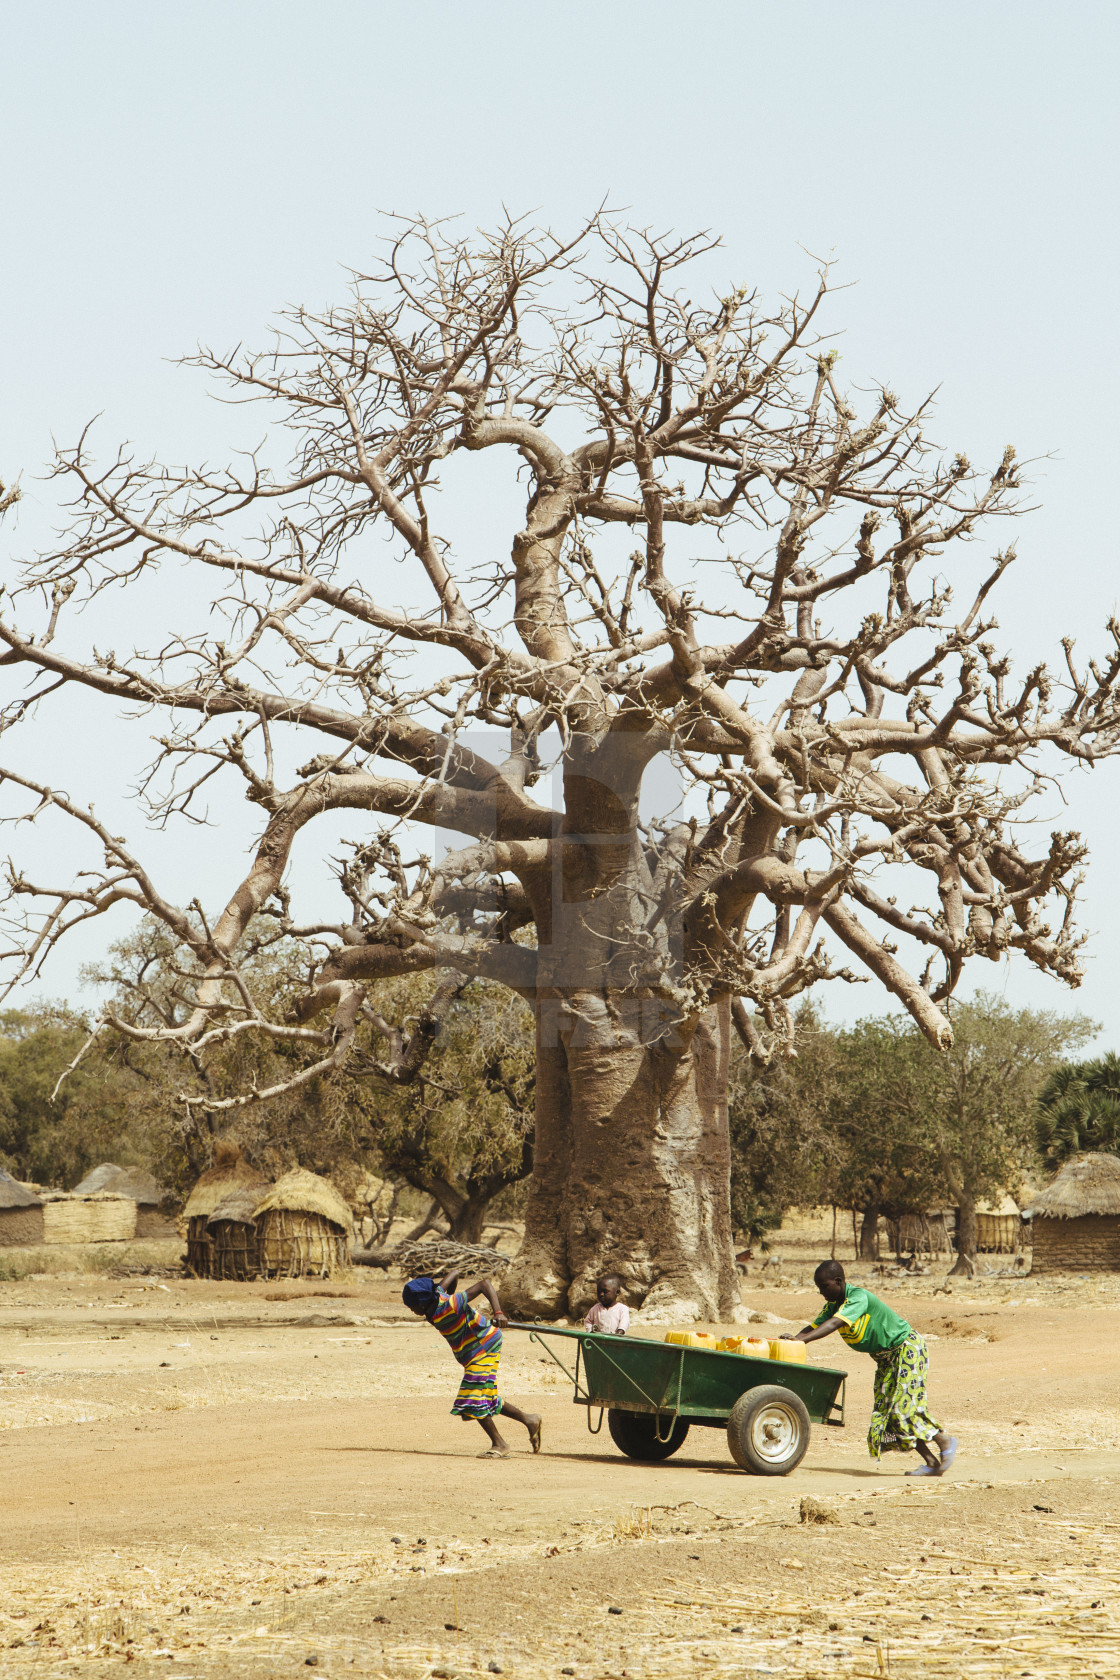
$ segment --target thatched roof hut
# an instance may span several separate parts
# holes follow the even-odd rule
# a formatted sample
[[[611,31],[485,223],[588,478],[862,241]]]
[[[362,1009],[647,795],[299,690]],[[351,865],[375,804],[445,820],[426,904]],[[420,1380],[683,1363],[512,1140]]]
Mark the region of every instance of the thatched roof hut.
[[[157,1207],[167,1194],[150,1173],[139,1167],[125,1168],[109,1163],[103,1163],[90,1171],[73,1190],[75,1195],[88,1195],[103,1193],[129,1197],[139,1205]]]
[[[100,1192],[89,1196],[20,1183],[7,1173],[0,1170],[0,1245],[75,1244],[129,1240],[136,1234],[137,1206],[130,1198]]]
[[[40,1197],[20,1183],[6,1171],[0,1168],[0,1246],[26,1246],[43,1242],[43,1204]]]
[[[207,1221],[206,1228],[211,1245],[209,1257],[211,1276],[229,1281],[249,1281],[260,1275],[260,1240],[255,1218],[258,1206],[269,1186],[258,1183],[240,1185],[225,1195]]]
[[[329,1277],[350,1267],[349,1248],[352,1225],[350,1209],[330,1181],[298,1167],[281,1177],[258,1205],[256,1219],[261,1248],[261,1272],[264,1277]]]
[[[1033,1198],[1023,1215],[1031,1221],[1033,1240],[1032,1272],[1061,1271],[1120,1271],[1120,1158],[1107,1153],[1091,1153],[1069,1160],[1049,1186]]]
[[[261,1173],[244,1158],[238,1145],[223,1141],[216,1144],[214,1165],[205,1171],[197,1181],[183,1210],[187,1231],[187,1268],[196,1277],[212,1276],[211,1263],[212,1238],[207,1228],[209,1219],[223,1200],[234,1190],[251,1186],[258,1198],[268,1189],[268,1183]]]
[[[73,1192],[75,1196],[105,1194],[131,1199],[136,1205],[136,1223],[135,1234],[139,1239],[174,1235],[174,1228],[167,1216],[161,1211],[161,1204],[167,1200],[167,1192],[148,1171],[137,1167],[125,1168],[109,1163],[102,1163],[87,1174]]]

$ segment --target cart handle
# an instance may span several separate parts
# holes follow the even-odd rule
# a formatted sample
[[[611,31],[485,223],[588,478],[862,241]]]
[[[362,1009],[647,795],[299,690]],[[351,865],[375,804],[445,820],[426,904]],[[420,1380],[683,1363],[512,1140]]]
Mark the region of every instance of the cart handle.
[[[574,1398],[579,1399],[579,1374],[580,1356],[582,1352],[582,1341],[577,1342],[576,1369],[574,1374],[569,1370],[564,1363],[548,1345],[542,1339],[535,1328],[519,1324],[512,1327],[528,1329],[530,1342],[534,1342],[542,1347],[545,1351],[573,1383],[574,1391]],[[591,1403],[589,1394],[586,1398],[589,1405]]]

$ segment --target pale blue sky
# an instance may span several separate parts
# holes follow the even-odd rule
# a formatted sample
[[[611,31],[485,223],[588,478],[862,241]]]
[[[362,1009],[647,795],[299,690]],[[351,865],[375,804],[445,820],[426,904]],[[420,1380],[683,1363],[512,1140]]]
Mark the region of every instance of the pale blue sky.
[[[225,0],[221,3],[1,3],[3,199],[0,280],[0,479],[23,471],[27,497],[4,552],[31,548],[51,514],[51,488],[34,480],[51,446],[100,411],[105,444],[127,436],[167,457],[222,456],[227,419],[169,359],[204,341],[260,341],[272,311],[289,300],[319,303],[340,294],[344,265],[362,265],[381,209],[492,219],[503,204],[566,228],[604,198],[643,223],[723,232],[727,276],[774,294],[810,280],[813,254],[835,254],[848,290],[831,310],[851,377],[885,379],[908,400],[940,385],[938,436],[980,461],[1014,440],[1022,454],[1053,453],[1036,487],[1043,507],[1018,532],[1022,564],[998,605],[1001,633],[1023,667],[1050,652],[1064,630],[1098,650],[1118,593],[1113,502],[1117,452],[1117,10],[1114,5],[789,3],[493,3]],[[1112,813],[1120,790],[1120,764],[1071,778],[1053,826],[1082,826],[1094,848],[1085,919],[1095,931],[1086,984],[1077,998],[1019,966],[975,972],[1015,1001],[1084,1008],[1108,1024],[1120,1002],[1120,846]],[[44,712],[22,762],[61,766],[69,790],[80,795],[106,738],[77,710]],[[47,991],[74,991],[76,952],[48,974]],[[862,1010],[884,1003],[862,987],[853,1002]]]

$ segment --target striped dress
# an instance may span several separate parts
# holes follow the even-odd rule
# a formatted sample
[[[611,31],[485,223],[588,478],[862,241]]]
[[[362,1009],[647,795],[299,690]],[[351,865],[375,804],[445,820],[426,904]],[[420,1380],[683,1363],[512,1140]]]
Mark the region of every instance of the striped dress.
[[[503,1407],[497,1391],[496,1378],[502,1343],[502,1332],[468,1303],[465,1291],[448,1296],[440,1290],[436,1307],[429,1320],[447,1341],[456,1359],[464,1368],[460,1387],[451,1411],[468,1421],[496,1415]]]

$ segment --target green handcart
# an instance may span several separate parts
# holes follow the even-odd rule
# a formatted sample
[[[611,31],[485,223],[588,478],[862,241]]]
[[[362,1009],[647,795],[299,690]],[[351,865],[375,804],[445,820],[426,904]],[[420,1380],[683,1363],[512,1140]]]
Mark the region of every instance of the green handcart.
[[[512,1321],[509,1328],[526,1331],[573,1382],[573,1402],[588,1407],[588,1428],[597,1435],[605,1410],[610,1434],[616,1446],[629,1457],[650,1462],[667,1459],[680,1449],[692,1425],[725,1428],[732,1460],[743,1470],[760,1475],[786,1475],[800,1463],[809,1445],[811,1422],[843,1426],[846,1372],[687,1345]],[[576,1342],[573,1371],[545,1340],[557,1337]],[[592,1429],[592,1409],[599,1408],[599,1423]]]

